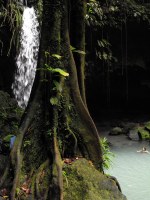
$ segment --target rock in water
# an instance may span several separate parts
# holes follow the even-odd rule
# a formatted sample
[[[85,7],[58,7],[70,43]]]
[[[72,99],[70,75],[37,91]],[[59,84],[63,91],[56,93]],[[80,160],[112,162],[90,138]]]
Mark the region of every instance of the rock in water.
[[[114,129],[113,127],[109,134],[110,135],[115,135],[113,136],[118,135],[119,135],[123,133],[123,132],[122,128],[118,127],[114,127]]]

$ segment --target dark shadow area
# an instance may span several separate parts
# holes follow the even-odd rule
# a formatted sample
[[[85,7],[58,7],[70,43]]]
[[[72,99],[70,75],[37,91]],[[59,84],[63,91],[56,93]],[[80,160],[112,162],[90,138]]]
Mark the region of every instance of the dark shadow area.
[[[112,46],[112,52],[114,52],[114,55],[119,61],[110,66],[106,66],[102,61],[96,61],[93,63],[89,63],[89,68],[92,64],[95,69],[95,73],[87,74],[86,84],[87,88],[87,101],[89,109],[93,117],[97,119],[105,118],[112,118],[129,117],[134,118],[140,116],[146,117],[150,112],[150,59],[149,55],[150,49],[150,38],[149,40],[150,31],[147,25],[143,23],[135,23],[135,25],[128,23],[125,31],[124,26],[122,30],[110,30],[109,38],[111,42]]]
[[[5,26],[1,28],[0,35],[1,40],[0,43],[0,90],[2,90],[9,93],[11,96],[12,94],[12,92],[11,87],[14,80],[14,76],[16,64],[15,65],[16,59],[16,52],[15,47],[13,41],[11,44],[10,40],[12,39],[12,35],[8,27],[6,26],[5,28]]]

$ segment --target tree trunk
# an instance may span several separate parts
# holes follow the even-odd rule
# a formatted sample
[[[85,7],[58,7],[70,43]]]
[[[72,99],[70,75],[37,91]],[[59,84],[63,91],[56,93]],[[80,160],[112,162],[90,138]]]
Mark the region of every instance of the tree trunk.
[[[74,55],[75,62],[76,64],[78,79],[79,87],[82,99],[85,105],[86,105],[85,83],[85,53],[84,55],[85,49],[85,24],[86,6],[86,0],[74,0],[69,4],[71,4],[70,13],[71,20],[70,25],[70,35],[71,45],[77,49],[75,50],[80,50],[79,52],[75,52]],[[80,52],[81,51],[83,52]]]
[[[68,4],[67,0],[43,0],[43,12],[41,34],[40,46],[38,63],[38,67],[28,106],[23,116],[16,141],[11,153],[11,163],[13,167],[14,175],[13,184],[11,192],[11,200],[16,199],[16,189],[22,187],[23,182],[28,183],[27,186],[32,189],[32,198],[38,200],[42,199],[63,200],[63,180],[62,176],[63,156],[68,155],[72,157],[77,154],[76,150],[85,157],[92,160],[96,168],[102,168],[102,155],[100,146],[98,133],[94,123],[88,111],[83,98],[81,95],[78,81],[83,79],[84,70],[79,76],[81,76],[79,80],[76,66],[72,52],[70,49],[70,38],[68,24]],[[7,177],[9,165],[2,179],[4,184],[4,179]],[[83,67],[84,63],[85,62],[81,62]],[[40,180],[42,184],[39,185]]]
[[[71,96],[77,113],[80,120],[79,130],[78,131],[82,138],[86,146],[88,153],[90,159],[94,162],[97,167],[99,166],[100,167],[102,163],[102,159],[101,155],[102,155],[100,146],[99,141],[99,136],[97,130],[93,121],[81,97],[78,81],[76,67],[72,52],[71,53],[70,46],[69,31],[68,26],[68,22],[67,15],[68,17],[67,10],[67,6],[64,10],[63,25],[62,27],[63,33],[62,37],[64,46],[64,56],[67,60],[67,68],[70,75],[70,79],[69,80]]]

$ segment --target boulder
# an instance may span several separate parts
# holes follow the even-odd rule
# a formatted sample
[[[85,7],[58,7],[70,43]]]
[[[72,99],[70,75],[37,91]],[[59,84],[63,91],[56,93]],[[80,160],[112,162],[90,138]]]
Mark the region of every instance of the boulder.
[[[139,127],[138,130],[139,135],[140,133],[141,139],[142,140],[149,140],[150,138],[150,132],[146,129],[144,128],[146,127]]]
[[[109,134],[110,135],[114,135],[114,136],[122,134],[123,132],[122,128],[118,127],[113,127],[115,128],[112,128]]]
[[[145,130],[145,127],[143,126],[138,126],[140,127],[130,130],[128,135],[129,139],[136,141],[145,140],[150,139],[150,135],[149,131]]]
[[[146,122],[144,125],[145,129],[150,132],[150,122]]]
[[[139,141],[140,139],[138,132],[138,129],[133,129],[129,131],[128,138],[135,141]]]
[[[124,135],[125,134],[129,134],[130,130],[131,130],[135,129],[139,127],[139,123],[129,122],[125,122],[127,123],[123,122],[121,127],[122,127]]]
[[[115,200],[127,200],[125,196],[123,195],[118,186],[118,182],[113,178],[105,175],[99,171],[95,169],[95,168],[92,164],[92,162],[82,158],[81,158],[71,163],[73,164],[64,164],[63,170],[64,174],[64,200],[93,200],[110,200],[108,199]]]

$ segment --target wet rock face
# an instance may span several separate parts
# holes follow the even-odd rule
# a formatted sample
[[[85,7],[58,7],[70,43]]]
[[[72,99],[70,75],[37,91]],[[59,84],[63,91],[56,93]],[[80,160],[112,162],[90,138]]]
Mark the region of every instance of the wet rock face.
[[[70,164],[65,164],[63,170],[65,175],[64,178],[64,200],[79,200],[83,199],[90,200],[102,200],[106,199],[117,200],[127,200],[125,196],[121,193],[120,188],[118,187],[118,183],[114,178],[107,176],[96,170],[92,164],[92,162],[90,162],[82,158],[75,161]]]

